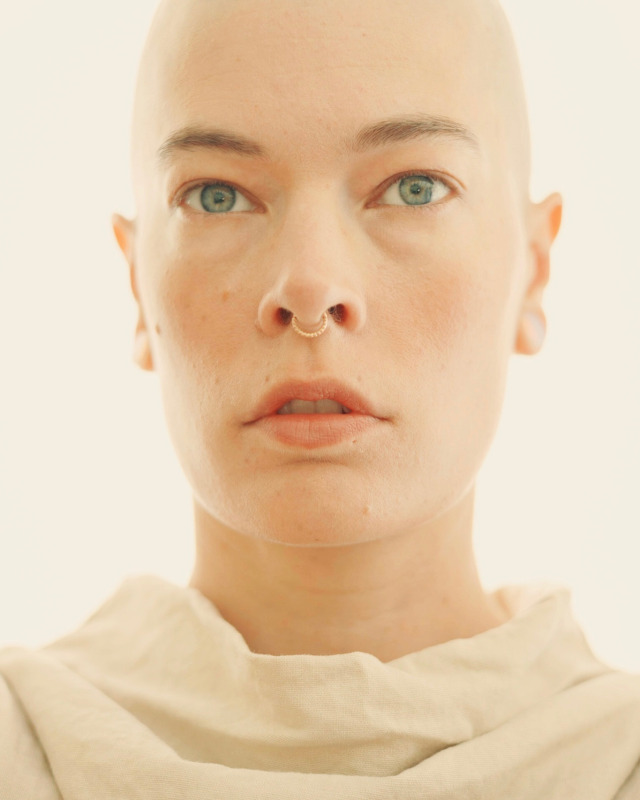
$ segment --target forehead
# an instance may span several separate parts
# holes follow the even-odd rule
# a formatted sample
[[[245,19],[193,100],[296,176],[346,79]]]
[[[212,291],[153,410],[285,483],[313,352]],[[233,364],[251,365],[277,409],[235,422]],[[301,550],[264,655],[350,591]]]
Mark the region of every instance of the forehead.
[[[269,149],[285,151],[293,143],[299,153],[313,151],[317,156],[344,142],[345,135],[376,119],[419,113],[455,120],[482,136],[482,128],[493,124],[496,101],[491,75],[488,21],[479,4],[468,0],[365,0],[327,0],[312,3],[301,0],[188,0],[184,3],[168,2],[158,16],[141,72],[139,104],[145,109],[139,116],[149,146],[156,149],[177,130],[195,126],[233,129],[264,142]]]

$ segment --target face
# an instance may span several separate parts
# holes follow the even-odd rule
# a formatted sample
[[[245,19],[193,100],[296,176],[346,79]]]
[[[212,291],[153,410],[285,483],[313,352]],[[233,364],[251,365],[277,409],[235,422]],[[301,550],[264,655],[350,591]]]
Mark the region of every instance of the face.
[[[172,9],[173,23],[160,28],[141,83],[135,153],[138,217],[135,224],[119,220],[115,230],[131,264],[132,284],[141,309],[136,342],[138,362],[158,373],[170,433],[198,505],[216,523],[245,534],[290,544],[346,544],[377,539],[429,524],[468,499],[497,424],[509,357],[515,349],[535,351],[529,320],[542,319],[539,305],[559,201],[533,208],[529,203],[509,114],[471,4],[465,19],[455,12],[458,3],[419,2],[392,3],[355,0],[310,5],[292,0],[270,3],[248,2],[187,4],[189,13]],[[302,395],[307,399],[333,398],[352,409],[352,415],[276,415],[274,407]],[[294,332],[289,318],[295,314],[302,328],[313,330],[329,308],[327,331],[313,339]]]

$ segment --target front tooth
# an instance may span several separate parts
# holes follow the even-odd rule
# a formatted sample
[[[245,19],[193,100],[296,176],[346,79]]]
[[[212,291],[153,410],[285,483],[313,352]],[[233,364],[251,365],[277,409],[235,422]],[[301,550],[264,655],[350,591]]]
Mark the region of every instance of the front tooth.
[[[288,404],[290,408],[290,413],[299,414],[310,414],[315,412],[316,403],[313,401],[307,401],[298,399],[294,399]]]
[[[343,406],[339,403],[333,400],[327,399],[316,401],[315,406],[316,408],[315,413],[333,414],[337,413],[338,414],[342,413]]]
[[[334,400],[326,399],[315,401],[308,401],[297,399],[290,401],[278,410],[277,414],[338,414],[349,413],[349,410]]]

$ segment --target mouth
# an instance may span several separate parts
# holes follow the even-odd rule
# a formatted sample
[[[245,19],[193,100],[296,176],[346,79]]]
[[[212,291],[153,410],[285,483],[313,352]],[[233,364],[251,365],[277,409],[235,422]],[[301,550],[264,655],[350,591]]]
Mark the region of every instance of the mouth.
[[[250,419],[245,425],[288,447],[311,449],[333,446],[342,443],[354,444],[366,433],[380,427],[380,423],[387,420],[359,393],[347,385],[331,379],[308,382],[290,382],[277,386],[259,402]]]
[[[382,415],[358,392],[346,384],[333,379],[319,379],[314,381],[292,381],[277,385],[258,402],[247,424],[254,422],[266,417],[289,415],[334,415],[358,414],[383,420]]]

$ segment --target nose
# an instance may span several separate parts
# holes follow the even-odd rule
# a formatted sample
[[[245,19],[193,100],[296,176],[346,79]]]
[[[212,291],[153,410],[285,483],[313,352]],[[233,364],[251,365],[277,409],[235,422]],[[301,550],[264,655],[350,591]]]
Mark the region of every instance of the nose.
[[[362,275],[358,268],[354,245],[337,216],[337,211],[319,214],[317,195],[314,203],[300,203],[303,213],[292,213],[274,236],[264,268],[271,279],[259,303],[258,316],[258,328],[270,338],[282,334],[290,327],[294,316],[298,328],[310,333],[322,330],[324,325],[354,332],[359,330],[365,325],[366,309]]]

